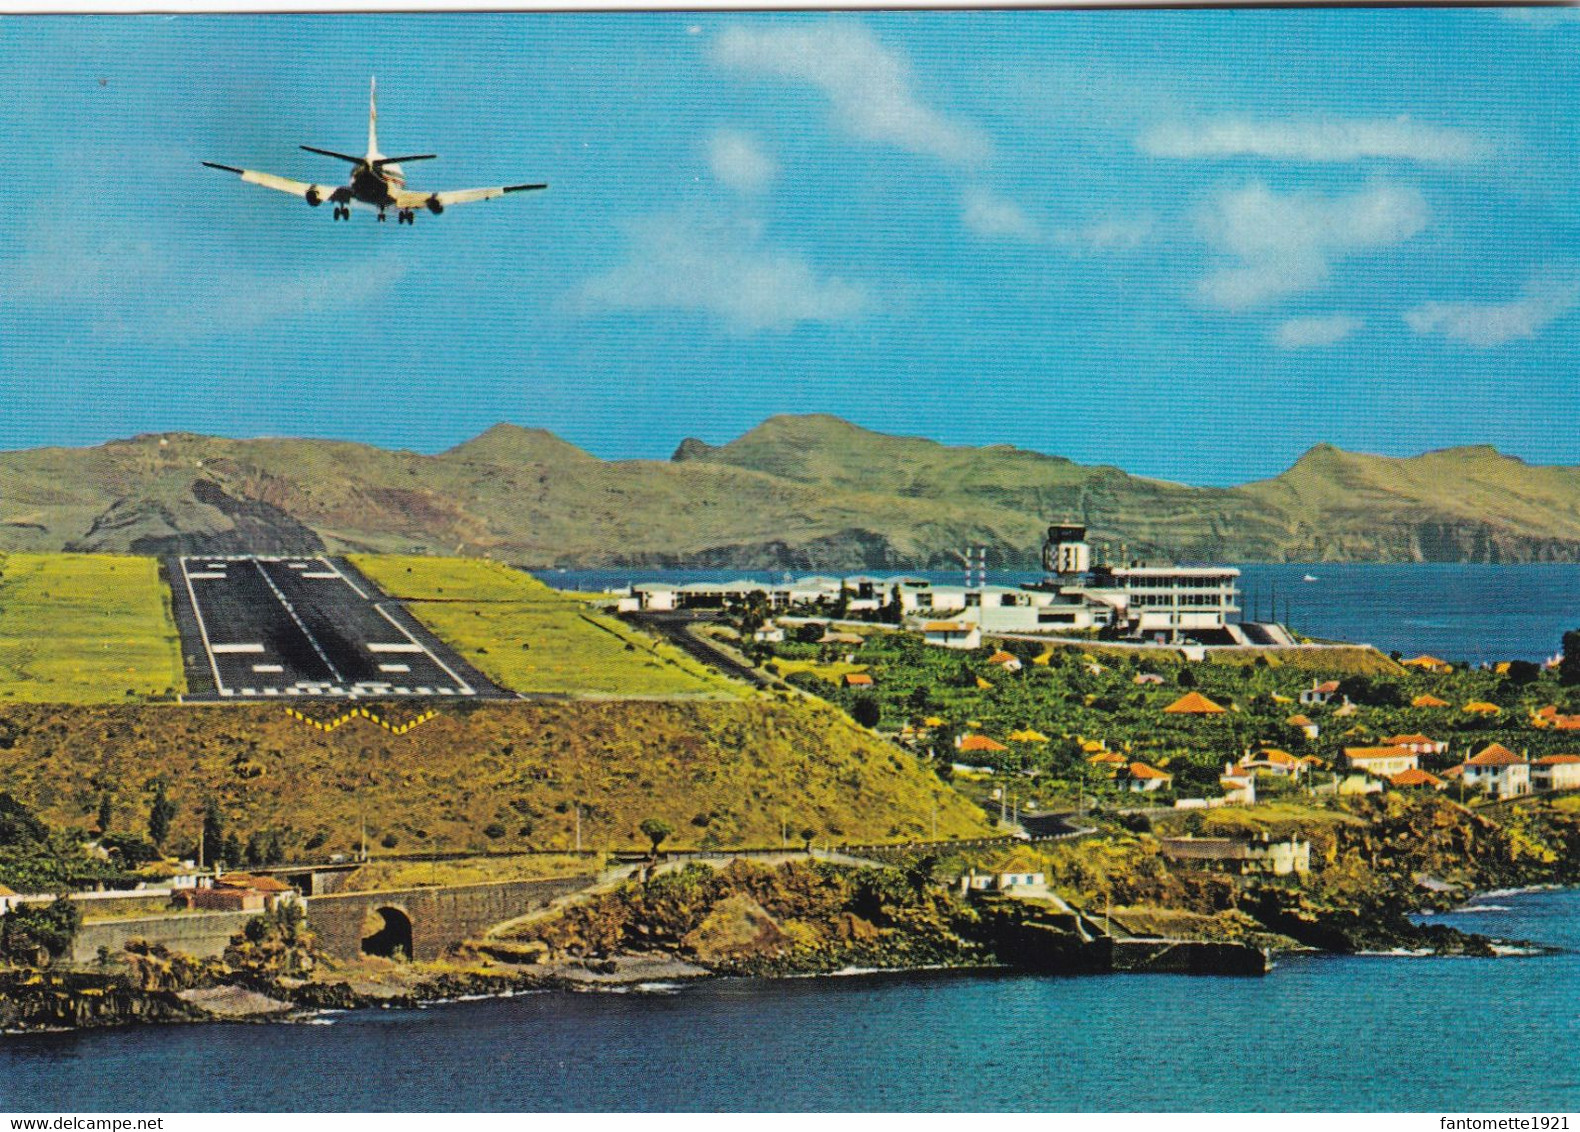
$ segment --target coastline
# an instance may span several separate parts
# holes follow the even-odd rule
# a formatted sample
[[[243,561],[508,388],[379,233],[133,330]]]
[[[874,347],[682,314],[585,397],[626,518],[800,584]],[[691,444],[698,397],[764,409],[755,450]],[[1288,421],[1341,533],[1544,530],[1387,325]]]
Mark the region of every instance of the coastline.
[[[675,994],[688,985],[729,980],[791,981],[847,978],[1078,973],[1040,971],[1035,966],[996,959],[952,963],[822,966],[776,970],[719,970],[692,963],[666,951],[622,953],[599,959],[564,958],[540,964],[497,964],[489,961],[457,971],[455,962],[389,964],[381,969],[336,971],[332,980],[244,979],[182,990],[137,991],[124,984],[124,977],[80,972],[27,973],[60,1002],[59,980],[78,983],[74,1004],[121,1001],[124,1011],[78,1013],[75,1022],[55,1020],[0,1026],[0,1037],[144,1026],[220,1023],[316,1025],[338,1013],[365,1010],[407,1010],[536,994]],[[1522,958],[1559,953],[1563,948],[1537,941],[1507,940],[1439,925],[1469,946],[1339,950],[1310,946],[1272,948],[1268,974],[1278,970],[1278,958],[1290,955],[1377,959]],[[1546,892],[1580,891],[1580,886],[1547,883],[1473,891],[1449,909],[1423,909],[1411,915],[1426,917],[1474,911],[1478,901],[1491,897],[1517,897]],[[235,1000],[245,995],[249,1006],[207,1009],[203,999]],[[0,984],[0,1005],[5,1002],[5,986]],[[1082,974],[1128,974],[1118,970]]]

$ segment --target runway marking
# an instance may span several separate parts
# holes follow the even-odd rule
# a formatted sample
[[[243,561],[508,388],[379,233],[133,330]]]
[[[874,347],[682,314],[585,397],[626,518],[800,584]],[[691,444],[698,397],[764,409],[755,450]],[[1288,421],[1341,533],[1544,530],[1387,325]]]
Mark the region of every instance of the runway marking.
[[[192,583],[186,557],[181,557],[180,563],[192,606],[206,654],[209,661],[217,690],[221,696],[230,694],[220,677],[217,662],[213,654],[203,617]]]
[[[365,601],[371,601],[371,596],[360,588],[331,561],[326,557],[321,557],[318,561],[322,562],[327,569],[333,572],[334,576],[345,582],[357,595]]]
[[[299,575],[303,579],[330,580],[338,579],[344,581],[344,577],[337,572],[304,572]]]
[[[282,665],[272,664],[256,664],[251,667],[253,672],[259,674],[276,674],[283,673],[284,669]]]
[[[387,673],[410,673],[410,666],[403,664],[379,664],[379,671]]]
[[[265,652],[264,646],[259,643],[228,643],[210,645],[210,651],[215,654],[260,654]]]
[[[254,561],[254,565],[269,587],[293,621],[301,631],[337,682],[345,679],[329,658],[317,640],[299,617],[290,603],[264,568],[261,562]],[[344,694],[343,689],[335,689],[340,694]]]
[[[186,575],[190,580],[223,580],[229,576],[222,571],[189,572]]]
[[[410,631],[388,612],[380,602],[372,607],[403,635],[411,644],[415,645],[449,676],[456,686],[460,688],[463,694],[470,694],[471,690],[470,685],[428,648],[420,644]],[[427,694],[423,689],[419,689],[419,693]]]
[[[366,646],[371,653],[425,653],[429,651],[418,642],[401,642],[399,643],[370,643]]]
[[[308,563],[304,562],[292,562],[288,564],[288,568],[294,570],[306,570],[308,567]]]

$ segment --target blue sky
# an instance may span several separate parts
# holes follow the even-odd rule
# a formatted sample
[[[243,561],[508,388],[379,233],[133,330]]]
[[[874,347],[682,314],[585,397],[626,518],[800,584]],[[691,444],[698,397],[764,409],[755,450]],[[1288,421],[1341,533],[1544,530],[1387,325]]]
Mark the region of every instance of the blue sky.
[[[722,443],[776,412],[834,412],[868,427],[964,444],[1007,443],[1183,482],[1225,484],[1276,474],[1316,442],[1400,456],[1454,444],[1489,443],[1532,462],[1580,464],[1580,12],[1431,10],[377,15],[4,18],[0,44],[7,208],[0,212],[0,448],[92,443],[145,431],[327,436],[436,452],[502,420],[546,428],[604,457],[664,457],[688,434]],[[441,159],[407,168],[412,187],[445,189],[544,179],[551,189],[419,217],[415,226],[332,223],[329,212],[200,167],[208,159],[313,180],[344,172],[297,144],[361,152],[368,76],[380,81],[380,141],[385,152],[437,152]]]

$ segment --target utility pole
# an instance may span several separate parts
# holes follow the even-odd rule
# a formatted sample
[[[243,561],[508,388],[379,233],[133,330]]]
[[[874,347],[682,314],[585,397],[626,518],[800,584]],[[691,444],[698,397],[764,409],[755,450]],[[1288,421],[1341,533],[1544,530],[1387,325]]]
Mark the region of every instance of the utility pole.
[[[581,811],[578,799],[575,804],[575,849],[579,854],[582,850],[582,832]]]

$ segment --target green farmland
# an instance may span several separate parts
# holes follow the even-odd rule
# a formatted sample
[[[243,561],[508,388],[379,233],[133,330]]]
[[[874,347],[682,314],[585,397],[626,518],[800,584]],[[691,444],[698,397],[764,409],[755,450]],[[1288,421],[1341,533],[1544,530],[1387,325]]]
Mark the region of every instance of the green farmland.
[[[735,695],[738,688],[665,643],[656,641],[515,569],[491,561],[413,556],[351,556],[351,561],[386,593],[404,603],[408,610],[492,680],[517,692],[624,696]]]
[[[0,701],[102,703],[177,694],[185,690],[179,640],[155,559],[124,556],[20,553],[0,556]]]

